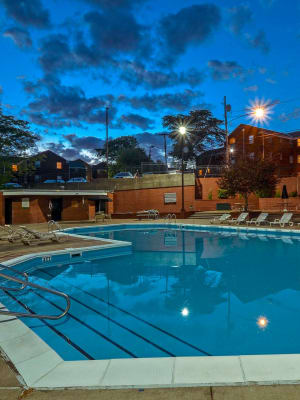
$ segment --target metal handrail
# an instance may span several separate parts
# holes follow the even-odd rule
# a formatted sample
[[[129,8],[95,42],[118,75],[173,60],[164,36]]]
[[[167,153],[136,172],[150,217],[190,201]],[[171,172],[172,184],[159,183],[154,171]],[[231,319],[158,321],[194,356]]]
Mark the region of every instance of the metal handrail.
[[[21,280],[21,279],[4,274],[0,272],[0,276],[4,278],[21,284],[27,286],[51,293],[52,294],[62,297],[66,300],[66,307],[64,311],[59,315],[55,316],[39,314],[27,313],[7,311],[0,311],[0,315],[7,315],[19,317],[26,317],[31,318],[44,319],[57,320],[65,316],[68,312],[70,308],[70,300],[68,295],[64,293],[35,284],[31,282]],[[8,290],[12,290],[10,287]]]
[[[28,282],[28,274],[24,272],[21,272],[11,267],[3,266],[5,265],[0,265],[0,270],[3,269],[11,270],[13,272],[19,275],[20,275],[24,276],[25,280],[25,282],[23,282],[21,287],[19,288],[13,288],[4,286],[0,286],[0,289],[4,290],[13,291],[18,291],[22,290],[27,286]],[[0,276],[2,275],[0,272]]]

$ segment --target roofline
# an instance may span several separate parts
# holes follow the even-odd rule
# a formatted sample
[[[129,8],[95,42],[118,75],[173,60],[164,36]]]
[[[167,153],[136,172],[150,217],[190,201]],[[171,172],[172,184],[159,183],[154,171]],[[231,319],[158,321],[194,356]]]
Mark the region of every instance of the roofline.
[[[110,192],[106,191],[97,191],[93,190],[89,191],[85,190],[77,190],[79,191],[71,190],[26,190],[22,189],[24,190],[3,190],[2,192],[4,196],[24,196],[22,197],[31,196],[106,196]]]

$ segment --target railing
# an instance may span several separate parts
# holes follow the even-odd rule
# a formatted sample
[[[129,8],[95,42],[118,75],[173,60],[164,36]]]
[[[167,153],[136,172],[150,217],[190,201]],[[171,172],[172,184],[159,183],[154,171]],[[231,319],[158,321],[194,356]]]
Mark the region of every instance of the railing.
[[[0,277],[13,282],[21,284],[21,288],[13,288],[2,286],[0,288],[5,291],[11,291],[22,290],[28,287],[37,289],[62,297],[66,300],[66,308],[61,314],[57,315],[38,314],[17,312],[8,311],[4,311],[0,310],[0,315],[4,315],[20,317],[26,317],[31,318],[44,319],[57,320],[65,316],[68,312],[70,308],[70,300],[68,295],[62,292],[56,291],[57,290],[47,288],[28,281],[28,276],[26,273],[22,273],[16,270],[6,266],[0,265],[0,269],[6,269],[25,277],[25,281],[15,277],[0,272]]]
[[[172,221],[173,219],[175,224],[177,220],[176,217],[176,216],[173,212],[173,214],[170,213],[168,214],[164,217],[164,221],[167,223],[172,223]]]
[[[49,221],[48,222],[48,232],[51,232],[55,230],[61,231],[62,230],[61,227],[58,222],[54,221],[55,220],[51,220]]]

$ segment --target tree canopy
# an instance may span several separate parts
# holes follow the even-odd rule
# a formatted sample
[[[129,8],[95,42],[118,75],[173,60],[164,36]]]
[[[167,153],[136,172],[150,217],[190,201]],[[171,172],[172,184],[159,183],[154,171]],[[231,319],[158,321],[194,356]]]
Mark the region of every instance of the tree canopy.
[[[11,156],[22,156],[27,151],[35,147],[36,141],[40,140],[38,136],[29,130],[29,122],[17,119],[13,116],[4,115],[0,108],[0,156],[4,157]]]
[[[163,127],[167,128],[170,133],[170,137],[174,142],[172,151],[170,154],[177,159],[181,159],[182,151],[183,150],[185,160],[195,160],[203,151],[220,145],[224,145],[225,137],[225,132],[220,126],[224,121],[215,118],[209,110],[193,110],[187,115],[182,114],[172,115],[167,115],[163,117]],[[179,131],[180,126],[185,126],[187,131],[185,135],[181,135],[178,131]]]
[[[268,161],[248,159],[238,161],[236,164],[231,165],[227,168],[224,168],[223,174],[218,181],[218,186],[222,189],[226,190],[229,196],[234,196],[239,193],[244,198],[246,211],[248,208],[248,198],[251,193],[261,192],[261,191],[270,193],[274,192],[278,179],[275,175],[276,166],[272,162]]]
[[[128,149],[136,148],[138,147],[138,143],[135,137],[133,136],[122,136],[108,141],[108,161],[111,162],[116,162],[120,154],[123,150]],[[106,157],[106,146],[104,145],[105,146],[101,149],[96,149],[97,153],[99,157]]]

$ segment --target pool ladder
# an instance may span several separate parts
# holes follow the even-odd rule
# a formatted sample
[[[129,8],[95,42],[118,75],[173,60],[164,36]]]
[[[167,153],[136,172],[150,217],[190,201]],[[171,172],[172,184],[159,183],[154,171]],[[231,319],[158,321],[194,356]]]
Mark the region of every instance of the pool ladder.
[[[164,219],[166,223],[172,223],[173,219],[175,224],[176,224],[176,216],[173,212],[173,214],[170,213],[166,215]]]
[[[42,286],[36,284],[28,281],[28,274],[24,272],[21,272],[11,267],[3,266],[5,265],[0,265],[0,277],[13,282],[21,284],[21,287],[17,288],[13,288],[4,286],[0,286],[0,289],[4,291],[4,292],[9,291],[20,291],[28,287],[35,288],[55,295],[64,298],[66,302],[66,308],[62,313],[58,315],[54,315],[27,313],[7,311],[3,311],[0,308],[0,315],[3,315],[19,317],[27,317],[31,318],[44,319],[57,320],[65,316],[68,312],[70,308],[70,300],[68,295],[62,292]],[[8,275],[1,272],[2,269],[6,269],[11,271],[16,274],[23,276],[24,280],[19,278]]]

